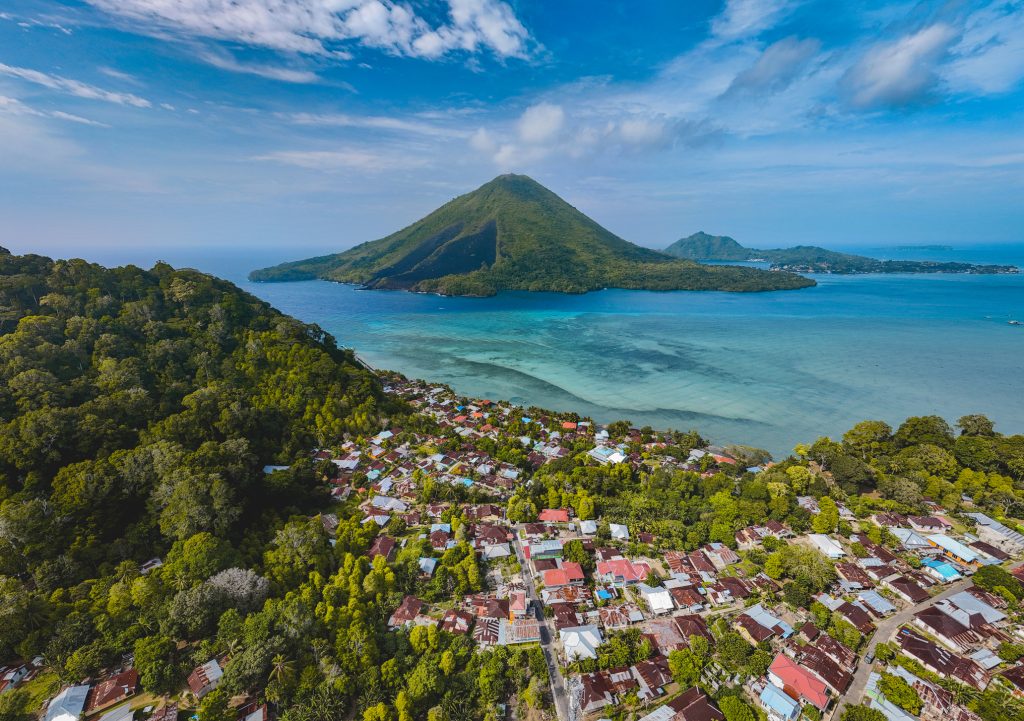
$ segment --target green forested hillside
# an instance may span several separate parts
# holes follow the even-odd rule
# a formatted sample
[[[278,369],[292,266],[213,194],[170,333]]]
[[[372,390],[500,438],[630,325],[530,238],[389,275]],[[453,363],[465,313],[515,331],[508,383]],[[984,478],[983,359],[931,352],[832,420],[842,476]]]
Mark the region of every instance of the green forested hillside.
[[[769,273],[755,269],[711,267],[669,258],[665,254],[629,243],[605,229],[534,180],[522,175],[503,175],[467,195],[460,196],[414,224],[383,239],[359,245],[343,253],[289,263],[253,272],[250,279],[261,281],[292,281],[318,278],[360,284],[370,288],[401,289],[456,295],[491,295],[500,290],[583,292],[609,287],[660,290],[708,290],[753,291],[799,288],[814,282],[790,273]]]

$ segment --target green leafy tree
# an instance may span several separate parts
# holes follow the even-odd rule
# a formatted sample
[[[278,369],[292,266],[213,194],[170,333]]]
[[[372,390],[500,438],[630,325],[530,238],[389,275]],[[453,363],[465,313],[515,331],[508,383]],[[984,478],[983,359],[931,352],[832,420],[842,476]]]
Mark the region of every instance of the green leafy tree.
[[[922,701],[916,690],[907,683],[902,677],[882,672],[879,684],[879,689],[888,700],[911,714],[918,715],[923,705]]]

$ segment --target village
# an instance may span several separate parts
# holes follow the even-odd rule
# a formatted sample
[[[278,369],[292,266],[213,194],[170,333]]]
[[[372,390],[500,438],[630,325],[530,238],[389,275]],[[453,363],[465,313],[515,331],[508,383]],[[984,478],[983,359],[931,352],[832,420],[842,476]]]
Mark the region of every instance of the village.
[[[1000,657],[1000,650],[1024,644],[1024,615],[1011,593],[973,580],[1006,572],[1024,583],[1024,535],[980,512],[953,517],[934,501],[922,517],[882,511],[859,519],[846,505],[804,494],[796,500],[810,518],[835,511],[847,533],[797,531],[774,519],[736,530],[730,542],[712,541],[690,551],[665,548],[656,535],[619,520],[562,507],[522,508],[514,495],[545,464],[582,453],[594,467],[625,465],[635,470],[652,463],[709,477],[725,468],[733,476],[762,473],[770,464],[748,465],[717,447],[693,447],[685,457],[664,455],[666,440],[634,428],[606,428],[568,414],[531,414],[510,404],[461,399],[445,387],[393,377],[385,390],[409,403],[442,435],[391,428],[364,439],[314,451],[316,462],[331,464],[332,505],[318,518],[332,534],[346,510],[359,509],[362,524],[377,529],[366,555],[374,562],[393,563],[402,550],[416,548],[421,587],[433,594],[406,594],[387,621],[394,632],[424,626],[471,638],[478,649],[522,645],[540,648],[548,670],[552,710],[560,721],[631,719],[642,721],[735,721],[738,699],[769,721],[839,720],[847,706],[864,705],[892,720],[979,721],[956,688],[980,691],[995,683],[1024,699],[1024,664]],[[227,658],[213,658],[193,670],[181,695],[160,699],[145,694],[129,658],[123,670],[97,682],[65,687],[47,703],[44,721],[131,721],[132,717],[174,721],[218,686]],[[765,555],[795,548],[834,569],[834,581],[795,605]],[[0,672],[0,693],[32,680],[45,663],[40,659]],[[276,709],[253,698],[233,699],[239,721],[268,721]],[[465,560],[460,549],[470,549],[482,576],[468,594],[453,579]],[[916,699],[914,714],[894,695],[909,689]],[[152,559],[142,572],[161,566],[161,559]],[[268,465],[267,474],[287,469]]]

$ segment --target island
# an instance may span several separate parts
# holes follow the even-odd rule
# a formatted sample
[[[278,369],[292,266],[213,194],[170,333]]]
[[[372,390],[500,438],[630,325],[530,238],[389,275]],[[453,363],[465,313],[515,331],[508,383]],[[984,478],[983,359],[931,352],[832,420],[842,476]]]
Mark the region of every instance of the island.
[[[723,261],[727,262],[754,261],[769,262],[773,270],[806,273],[862,274],[871,273],[938,273],[997,274],[1018,273],[1020,268],[1010,265],[985,265],[957,262],[902,260],[881,260],[859,255],[843,253],[816,246],[798,246],[782,249],[754,249],[745,247],[729,236],[715,236],[702,231],[678,240],[665,249],[665,253],[674,257],[702,261]],[[940,246],[926,246],[934,249]]]
[[[794,273],[735,267],[711,267],[688,260],[677,259],[621,239],[528,176],[509,174],[497,177],[476,190],[456,198],[415,223],[387,237],[362,244],[341,253],[301,260],[251,272],[250,280],[268,282],[320,279],[356,284],[368,289],[395,289],[463,296],[488,296],[504,290],[580,293],[607,288],[672,290],[766,291],[805,288],[816,283]]]
[[[448,386],[369,367],[319,328],[286,316],[225,280],[167,265],[108,269],[85,262],[0,251],[0,718],[4,721],[178,721],[474,721],[523,720],[742,721],[773,719],[1018,721],[1024,717],[1024,435],[1002,434],[985,415],[910,417],[895,427],[878,419],[859,422],[838,438],[817,438],[780,460],[749,446],[712,443],[698,432],[654,428],[460,394]]]

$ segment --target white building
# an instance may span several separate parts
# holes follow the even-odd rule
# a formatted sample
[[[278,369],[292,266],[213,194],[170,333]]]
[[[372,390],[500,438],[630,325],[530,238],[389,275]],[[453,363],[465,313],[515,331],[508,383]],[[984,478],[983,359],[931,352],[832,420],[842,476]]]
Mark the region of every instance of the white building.
[[[90,685],[69,686],[63,690],[49,702],[44,721],[77,721],[82,715]]]
[[[559,633],[566,659],[570,662],[580,658],[589,659],[597,658],[597,648],[602,644],[603,640],[600,630],[597,626],[593,624],[576,627],[560,629]]]
[[[808,540],[822,553],[829,558],[834,560],[846,556],[845,552],[840,544],[829,536],[822,534],[808,534]]]
[[[650,586],[645,583],[639,583],[636,587],[647,605],[652,614],[659,615],[671,612],[675,607],[671,594],[668,589],[661,586],[655,587]]]

